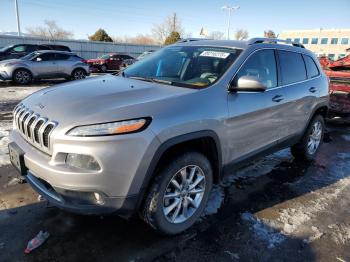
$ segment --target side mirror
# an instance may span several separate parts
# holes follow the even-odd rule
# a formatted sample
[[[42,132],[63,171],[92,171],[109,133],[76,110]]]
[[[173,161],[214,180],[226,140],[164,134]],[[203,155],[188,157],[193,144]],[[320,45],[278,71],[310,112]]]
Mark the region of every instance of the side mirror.
[[[38,62],[42,61],[42,58],[38,57],[34,60]]]
[[[261,92],[265,91],[268,88],[257,78],[258,77],[245,75],[239,78],[236,86],[232,86],[230,87],[230,91],[234,91]]]

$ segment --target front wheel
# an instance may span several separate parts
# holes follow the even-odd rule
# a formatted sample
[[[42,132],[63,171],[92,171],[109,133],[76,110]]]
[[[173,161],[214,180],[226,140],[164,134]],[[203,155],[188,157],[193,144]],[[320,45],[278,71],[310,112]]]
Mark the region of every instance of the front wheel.
[[[294,157],[299,158],[310,161],[314,159],[322,143],[324,135],[325,126],[323,117],[320,115],[316,115],[311,122],[308,127],[300,142],[291,148],[291,152]]]
[[[77,80],[86,78],[87,72],[86,74],[85,70],[81,69],[75,69],[72,74],[72,80]]]
[[[17,84],[23,85],[28,84],[32,81],[32,75],[28,70],[24,69],[19,69],[15,71],[13,75],[13,81]]]
[[[180,233],[192,226],[201,215],[207,203],[209,194],[211,190],[213,177],[212,170],[209,160],[203,155],[197,152],[189,152],[176,157],[168,164],[162,168],[155,178],[145,201],[143,208],[142,217],[148,224],[159,232],[165,234],[172,235]]]

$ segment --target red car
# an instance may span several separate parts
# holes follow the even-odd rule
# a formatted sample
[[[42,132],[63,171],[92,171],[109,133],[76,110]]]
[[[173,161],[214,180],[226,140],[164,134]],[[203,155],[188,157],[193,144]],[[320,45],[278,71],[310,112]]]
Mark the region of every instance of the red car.
[[[123,67],[125,67],[133,63],[134,63],[135,59],[132,57],[128,55],[119,53],[116,53],[112,54],[106,54],[96,59],[91,59],[84,61],[90,65],[90,71],[95,72],[106,72],[109,70],[119,70]]]

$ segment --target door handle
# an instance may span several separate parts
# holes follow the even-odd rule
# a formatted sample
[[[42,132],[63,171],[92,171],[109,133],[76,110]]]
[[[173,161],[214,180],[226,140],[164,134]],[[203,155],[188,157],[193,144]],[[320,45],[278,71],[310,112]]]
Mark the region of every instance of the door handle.
[[[314,93],[318,90],[317,89],[316,87],[311,87],[310,89],[309,87],[309,92]]]
[[[272,101],[276,102],[280,102],[285,99],[283,97],[282,95],[277,95],[273,97],[272,100]]]

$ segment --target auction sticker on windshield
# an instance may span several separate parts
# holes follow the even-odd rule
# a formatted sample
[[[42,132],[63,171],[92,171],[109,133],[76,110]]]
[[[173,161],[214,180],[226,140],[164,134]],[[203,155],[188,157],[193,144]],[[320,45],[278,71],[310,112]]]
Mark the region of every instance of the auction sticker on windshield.
[[[227,52],[213,51],[204,51],[199,55],[202,56],[207,57],[211,57],[225,59],[231,54]]]

